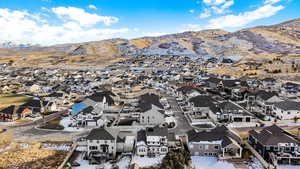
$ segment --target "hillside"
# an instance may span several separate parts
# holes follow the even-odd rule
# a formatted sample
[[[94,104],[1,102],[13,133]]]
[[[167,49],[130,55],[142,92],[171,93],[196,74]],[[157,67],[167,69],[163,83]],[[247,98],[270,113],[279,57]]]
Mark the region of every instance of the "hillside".
[[[74,44],[67,44],[44,47],[40,46],[16,45],[12,43],[0,45],[0,63],[12,63],[16,66],[32,66],[33,63],[38,66],[62,65],[89,66],[97,65],[98,66],[105,65],[125,57],[129,57],[135,55],[149,55],[156,54],[167,55],[169,54],[195,56],[241,56],[243,60],[264,59],[271,59],[277,57],[300,57],[300,19],[297,19],[270,26],[263,26],[245,29],[234,32],[228,32],[221,30],[207,30],[195,32],[188,32],[166,35],[158,37],[144,37],[130,40],[122,39],[114,39]]]

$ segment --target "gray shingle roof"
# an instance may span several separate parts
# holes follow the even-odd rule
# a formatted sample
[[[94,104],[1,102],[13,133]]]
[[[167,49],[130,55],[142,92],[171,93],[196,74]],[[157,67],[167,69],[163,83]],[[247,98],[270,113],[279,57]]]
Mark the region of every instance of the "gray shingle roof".
[[[254,130],[249,131],[249,134],[258,140],[258,142],[264,145],[278,145],[278,143],[289,143],[300,144],[300,142],[294,138],[288,133],[276,125],[272,125],[263,129],[262,131],[258,132]]]

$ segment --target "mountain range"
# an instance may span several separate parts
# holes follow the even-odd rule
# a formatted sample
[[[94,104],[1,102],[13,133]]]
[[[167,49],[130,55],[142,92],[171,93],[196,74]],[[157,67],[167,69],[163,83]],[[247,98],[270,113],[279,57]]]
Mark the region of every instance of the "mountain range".
[[[66,65],[87,66],[99,66],[113,62],[125,58],[136,55],[152,55],[156,54],[165,55],[182,55],[199,57],[202,56],[212,56],[216,57],[223,56],[237,56],[242,58],[242,60],[269,59],[276,57],[300,57],[300,19],[295,19],[285,22],[269,26],[261,26],[244,29],[234,32],[230,32],[222,30],[214,30],[192,31],[155,37],[145,37],[128,40],[126,39],[113,39],[89,42],[69,44],[64,44],[49,46],[43,46],[9,42],[0,43],[0,63],[5,63],[10,62],[17,66],[30,66],[34,65],[41,66]]]

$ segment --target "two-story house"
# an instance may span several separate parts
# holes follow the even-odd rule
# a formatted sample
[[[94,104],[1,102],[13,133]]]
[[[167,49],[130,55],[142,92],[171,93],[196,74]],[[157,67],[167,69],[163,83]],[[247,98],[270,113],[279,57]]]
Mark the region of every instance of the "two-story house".
[[[241,138],[236,134],[226,127],[224,126],[219,126],[209,131],[205,131],[197,132],[194,130],[192,130],[187,133],[188,141],[188,148],[192,155],[197,156],[217,156],[224,159],[235,158],[241,158],[242,154],[242,147],[240,146]]]
[[[168,151],[168,130],[166,127],[162,127],[156,126],[154,127],[148,127],[144,130],[142,130],[138,131],[137,136],[136,150],[136,154],[139,156],[148,156],[165,155]]]
[[[249,131],[249,136],[248,141],[256,150],[263,158],[274,164],[280,163],[284,161],[282,160],[287,160],[291,162],[291,160],[300,160],[300,142],[297,138],[276,125],[271,125],[273,126],[265,127],[263,130],[259,131],[253,130]]]

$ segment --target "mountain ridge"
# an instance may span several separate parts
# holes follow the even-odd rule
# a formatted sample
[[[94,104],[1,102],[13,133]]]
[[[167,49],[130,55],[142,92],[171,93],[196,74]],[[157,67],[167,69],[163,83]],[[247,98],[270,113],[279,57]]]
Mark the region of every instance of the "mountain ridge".
[[[73,65],[97,65],[103,61],[118,60],[121,58],[125,58],[136,55],[171,55],[202,56],[238,56],[244,59],[250,59],[259,58],[270,59],[276,57],[283,57],[296,56],[300,55],[300,19],[294,19],[277,24],[266,26],[260,26],[242,29],[234,32],[230,32],[218,29],[197,31],[190,31],[153,37],[145,37],[130,39],[117,38],[98,41],[84,42],[80,43],[62,44],[47,46],[31,45],[23,47],[16,46],[4,47],[0,45],[0,63],[13,62],[17,65],[21,65],[25,63],[34,61],[38,64],[45,65],[54,65],[58,64]]]

